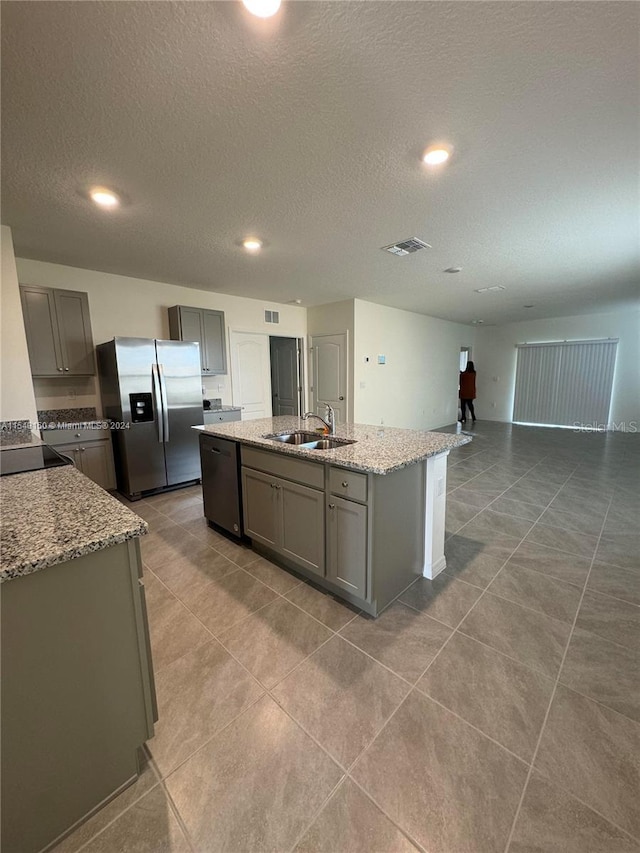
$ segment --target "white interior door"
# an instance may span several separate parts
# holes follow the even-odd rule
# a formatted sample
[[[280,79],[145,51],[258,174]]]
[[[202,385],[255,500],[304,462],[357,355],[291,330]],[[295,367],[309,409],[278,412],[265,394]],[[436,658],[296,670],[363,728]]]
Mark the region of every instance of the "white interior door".
[[[230,331],[231,369],[233,405],[242,407],[242,420],[248,420],[272,416],[270,368],[269,337],[264,334]]]
[[[346,422],[348,409],[347,392],[347,333],[313,336],[311,340],[312,365],[312,385],[314,405],[316,413],[324,416],[325,408],[322,403],[329,403],[334,408],[336,416],[336,422],[342,423]]]

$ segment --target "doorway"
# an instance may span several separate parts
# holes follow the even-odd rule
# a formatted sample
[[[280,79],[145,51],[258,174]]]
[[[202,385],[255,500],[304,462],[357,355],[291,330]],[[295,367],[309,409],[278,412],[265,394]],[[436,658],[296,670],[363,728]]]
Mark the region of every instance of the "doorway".
[[[459,368],[460,372],[464,371],[469,360],[471,360],[471,347],[460,347],[460,364]]]
[[[303,396],[303,373],[302,354],[303,350],[301,340],[296,338],[269,336],[272,412],[273,416],[286,415],[298,416],[302,414],[304,401]]]

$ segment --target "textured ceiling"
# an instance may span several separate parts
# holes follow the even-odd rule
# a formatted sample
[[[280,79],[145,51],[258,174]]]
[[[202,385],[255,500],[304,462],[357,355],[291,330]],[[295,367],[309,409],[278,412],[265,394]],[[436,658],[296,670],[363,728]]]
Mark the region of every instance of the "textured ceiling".
[[[619,2],[284,2],[280,15],[266,22],[250,17],[239,2],[10,2],[2,0],[2,221],[12,227],[17,255],[280,302],[296,299],[314,305],[354,297],[464,322],[479,318],[488,323],[593,312],[629,304],[639,293],[638,171],[639,153],[639,4]],[[104,184],[125,194],[128,203],[114,214],[96,210],[82,195],[91,184]],[[431,172],[419,160],[425,146],[443,138],[455,147],[448,166]],[[399,259],[379,247],[413,235],[434,247]],[[263,253],[251,257],[238,244],[245,235],[257,235],[267,243]],[[479,295],[473,289],[497,284],[506,291]],[[442,272],[451,265],[464,268],[457,276]]]

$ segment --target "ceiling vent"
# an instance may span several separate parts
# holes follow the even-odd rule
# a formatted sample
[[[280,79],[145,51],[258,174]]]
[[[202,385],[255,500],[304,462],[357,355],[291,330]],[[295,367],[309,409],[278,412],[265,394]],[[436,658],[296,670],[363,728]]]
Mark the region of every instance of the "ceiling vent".
[[[493,292],[497,292],[504,291],[506,287],[499,285],[495,285],[493,286],[489,286],[477,289],[474,291],[478,293]]]
[[[416,237],[413,237],[391,245],[380,248],[385,251],[398,256],[404,256],[426,248],[432,248],[432,246]]]
[[[279,311],[271,310],[264,310],[265,323],[275,324],[279,324]]]

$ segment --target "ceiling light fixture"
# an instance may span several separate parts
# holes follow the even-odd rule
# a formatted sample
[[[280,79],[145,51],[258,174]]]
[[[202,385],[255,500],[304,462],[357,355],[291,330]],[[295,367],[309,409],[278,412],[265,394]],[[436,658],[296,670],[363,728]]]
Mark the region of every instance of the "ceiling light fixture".
[[[460,267],[450,267],[443,270],[446,274],[447,273],[453,274],[461,272],[462,268]]]
[[[523,306],[526,309],[530,309],[536,306],[533,304],[527,304]]]
[[[471,320],[471,322],[472,325],[480,325],[484,323],[485,322],[481,319],[475,319]]]
[[[263,18],[271,17],[277,13],[281,5],[281,0],[242,0],[244,6],[250,13],[258,17]]]
[[[480,293],[493,292],[497,292],[504,291],[506,288],[500,285],[492,285],[494,286],[489,286],[477,289],[475,289],[475,292]]]
[[[429,146],[423,156],[423,162],[430,166],[440,165],[446,162],[451,157],[451,148],[441,144]]]
[[[253,238],[248,238],[243,241],[243,245],[246,250],[251,252],[255,252],[261,249],[263,244],[260,240]]]
[[[97,205],[105,209],[114,209],[120,205],[120,199],[118,195],[112,191],[104,187],[95,187],[90,190],[89,195],[92,201]]]

